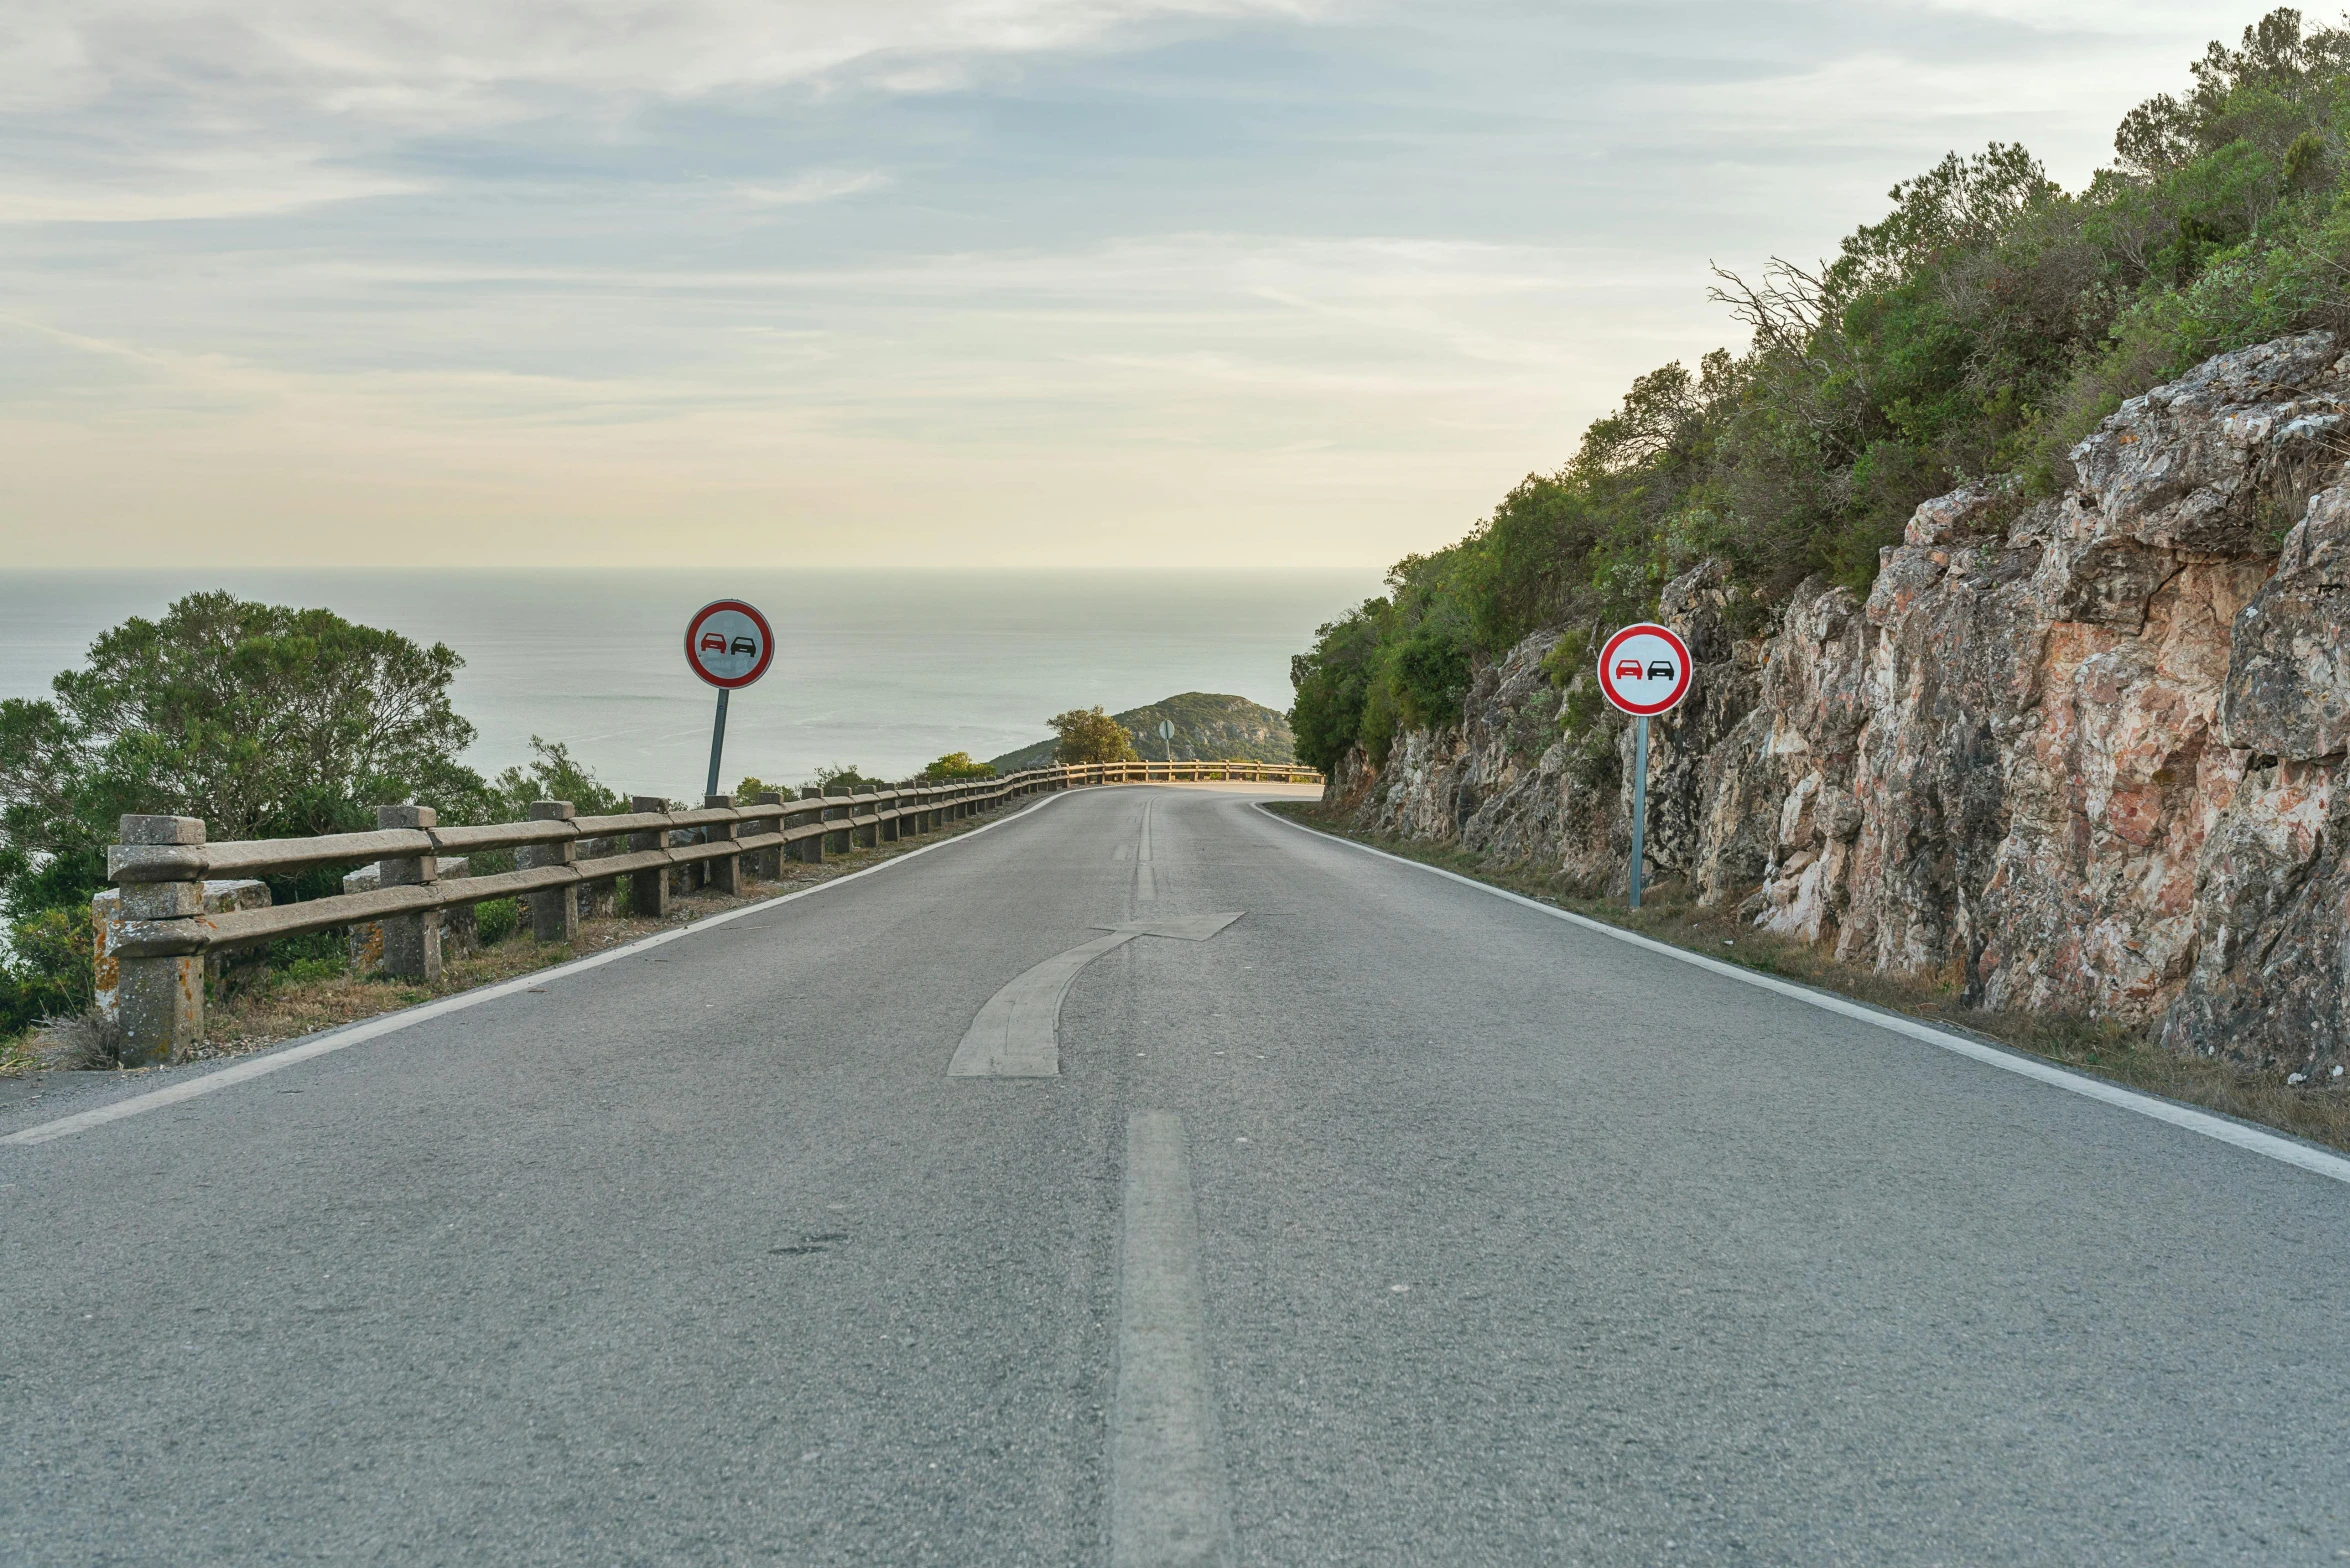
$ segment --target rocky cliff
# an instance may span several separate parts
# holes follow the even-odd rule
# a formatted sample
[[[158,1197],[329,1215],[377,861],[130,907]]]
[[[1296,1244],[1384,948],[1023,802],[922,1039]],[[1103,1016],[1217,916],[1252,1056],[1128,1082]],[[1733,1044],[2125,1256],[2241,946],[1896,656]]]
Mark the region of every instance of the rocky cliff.
[[[2350,358],[2329,334],[2311,333],[2223,356],[2125,405],[2071,455],[2078,477],[2061,499],[2024,502],[2007,486],[1975,486],[1921,505],[1865,598],[1815,584],[1762,616],[1709,563],[1668,585],[1659,614],[1689,638],[1701,668],[1691,700],[1652,730],[1648,876],[1684,879],[1699,899],[1876,968],[1947,976],[1975,1006],[2066,1010],[2150,1025],[2172,1046],[2314,1075],[2339,1065],[2350,1004],[2350,868],[2341,852],[2350,794],[2337,788],[2350,731],[2350,482]],[[1555,631],[1534,635],[1474,677],[1460,728],[1402,735],[1379,770],[1358,752],[1333,776],[1329,793],[1363,824],[1621,886],[1628,843],[1628,731],[1561,723],[1579,674],[1557,670]]]

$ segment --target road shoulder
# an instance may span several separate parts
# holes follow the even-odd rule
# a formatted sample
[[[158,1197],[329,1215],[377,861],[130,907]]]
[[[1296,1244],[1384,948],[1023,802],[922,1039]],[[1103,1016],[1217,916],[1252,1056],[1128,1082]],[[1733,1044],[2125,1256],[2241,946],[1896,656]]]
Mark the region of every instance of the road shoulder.
[[[1954,988],[1917,984],[1844,965],[1801,944],[1775,939],[1668,894],[1637,913],[1574,893],[1535,872],[1490,866],[1456,848],[1415,843],[1354,829],[1316,808],[1268,801],[1257,808],[1291,827],[1464,883],[1703,968],[2075,1091],[2350,1184],[2350,1088],[2293,1089],[2229,1062],[2174,1056],[2137,1033],[2088,1020],[1984,1012],[1959,1005]]]

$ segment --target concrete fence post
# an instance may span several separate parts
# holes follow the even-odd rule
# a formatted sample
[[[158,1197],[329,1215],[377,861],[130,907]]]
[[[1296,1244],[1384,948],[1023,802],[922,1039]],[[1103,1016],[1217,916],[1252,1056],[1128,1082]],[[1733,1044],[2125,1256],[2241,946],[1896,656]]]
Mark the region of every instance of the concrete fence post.
[[[440,910],[430,910],[411,915],[389,916],[382,921],[383,969],[389,976],[437,983],[443,974],[443,918]],[[433,886],[439,881],[438,856],[428,854],[414,857],[388,857],[378,862],[378,887]],[[379,830],[409,829],[430,830],[438,825],[435,809],[410,804],[376,807],[376,824]]]
[[[771,847],[758,853],[755,875],[771,881],[780,879],[782,854],[781,847]],[[756,795],[754,803],[761,805],[781,805],[785,798],[780,792],[770,791]],[[769,826],[771,831],[781,832],[785,825],[784,818],[777,817]]]
[[[790,849],[794,859],[805,864],[821,864],[824,858],[826,835],[820,832],[800,840],[791,845]],[[821,790],[812,786],[802,788],[801,799],[822,799]],[[814,816],[813,820],[820,825],[825,813],[820,809]]]
[[[827,833],[824,840],[828,853],[847,854],[855,847],[853,830]],[[823,812],[823,819],[828,822],[837,822],[844,810],[850,816],[854,815],[853,804],[844,807],[828,804],[838,797],[824,796],[828,803]]]
[[[721,893],[732,894],[739,892],[741,854],[725,855],[703,862],[708,872],[706,885]],[[737,836],[739,824],[732,822],[707,824],[705,843],[732,842]],[[730,809],[733,805],[733,796],[724,794],[705,795],[703,802],[704,809]]]
[[[616,879],[604,879],[582,885],[577,889],[581,921],[610,916],[614,913]],[[619,852],[621,846],[617,840],[593,839],[577,842],[575,848],[580,860],[591,860]]]
[[[202,1042],[204,1026],[204,963],[199,951],[119,960],[115,978],[123,1066],[140,1067],[178,1060]],[[205,914],[202,880],[120,882],[121,916],[127,934],[170,936],[170,927],[185,921],[191,943],[201,934],[193,923]],[[119,819],[119,844],[109,850],[109,876],[139,862],[171,858],[171,851],[205,843],[205,825],[200,818],[126,814]]]
[[[630,911],[636,917],[663,918],[668,913],[670,880],[666,866],[630,874]],[[666,848],[666,833],[661,827],[629,834],[629,848],[633,853]],[[635,814],[666,812],[668,802],[662,797],[637,795],[630,797],[630,813]]]
[[[530,895],[531,922],[534,939],[547,943],[569,943],[577,940],[579,925],[578,901],[574,888],[568,885]],[[577,855],[577,840],[568,838],[559,841],[525,846],[522,854],[523,864],[532,869],[575,864]],[[540,801],[531,803],[526,813],[529,821],[571,821],[577,816],[573,802],[565,801]]]

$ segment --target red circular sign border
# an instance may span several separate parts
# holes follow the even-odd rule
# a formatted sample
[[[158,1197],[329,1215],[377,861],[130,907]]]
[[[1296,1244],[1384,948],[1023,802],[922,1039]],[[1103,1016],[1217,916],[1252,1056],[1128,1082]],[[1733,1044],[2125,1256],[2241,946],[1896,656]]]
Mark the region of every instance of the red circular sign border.
[[[1669,628],[1655,623],[1633,623],[1622,628],[1612,635],[1601,651],[1597,671],[1603,698],[1620,711],[1636,717],[1655,717],[1670,711],[1686,698],[1694,679],[1694,660],[1684,639]],[[1615,650],[1629,637],[1642,633],[1657,635],[1670,642],[1679,653],[1681,670],[1680,679],[1666,699],[1659,704],[1634,706],[1621,699],[1607,678],[1607,665]]]
[[[690,619],[683,644],[689,668],[707,684],[727,690],[741,689],[759,680],[771,665],[775,650],[775,640],[770,623],[760,611],[746,602],[734,599],[723,599],[707,604]],[[713,676],[699,663],[694,650],[695,635],[707,617],[719,610],[733,610],[745,614],[756,623],[762,635],[763,643],[761,661],[747,674],[737,679],[720,679]]]

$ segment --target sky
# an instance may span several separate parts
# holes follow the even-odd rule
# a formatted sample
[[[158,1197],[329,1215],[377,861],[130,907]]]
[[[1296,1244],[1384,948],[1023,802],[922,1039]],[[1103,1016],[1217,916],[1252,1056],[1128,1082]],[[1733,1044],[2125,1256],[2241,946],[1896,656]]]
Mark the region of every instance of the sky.
[[[1737,341],[1707,269],[1819,257],[1943,152],[2020,139],[2068,186],[2107,160],[2118,118],[2263,7],[2173,0],[1695,0],[1691,3],[1325,0],[401,0],[12,0],[0,41],[0,563],[39,566],[620,566],[717,558],[762,566],[1372,568],[1455,539],[1525,472],[1556,468],[1636,374]]]

